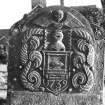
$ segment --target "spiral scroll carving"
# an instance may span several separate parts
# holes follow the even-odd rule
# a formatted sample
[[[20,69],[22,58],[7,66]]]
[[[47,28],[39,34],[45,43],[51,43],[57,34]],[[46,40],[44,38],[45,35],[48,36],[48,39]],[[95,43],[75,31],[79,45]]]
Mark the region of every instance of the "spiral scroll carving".
[[[42,56],[40,52],[38,51],[34,51],[30,52],[29,56],[29,60],[34,61],[34,65],[36,68],[40,66],[42,61]]]
[[[33,83],[32,87],[37,88],[40,86],[41,82],[41,77],[39,73],[35,71],[33,71],[29,73],[28,76],[27,76],[29,81]]]
[[[84,65],[85,70],[86,74],[84,73],[79,72],[74,75],[72,79],[72,83],[75,88],[79,88],[83,91],[89,91],[92,87],[94,83],[94,77],[92,72],[89,68],[88,66]],[[86,78],[86,76],[87,76],[87,77]]]
[[[84,91],[88,92],[93,86],[94,82],[94,77],[92,69],[93,71],[94,69],[94,63],[95,55],[95,51],[91,35],[86,31],[83,29],[79,29],[81,30],[76,29],[75,32],[76,33],[75,36],[78,36],[74,38],[74,42],[78,43],[73,45],[74,46],[73,48],[74,52],[72,62],[73,60],[73,67],[77,69],[77,72],[75,72],[72,78],[72,83],[74,88],[80,90],[80,91]]]
[[[75,74],[72,79],[72,83],[75,88],[77,88],[82,87],[80,86],[86,82],[86,75],[83,73],[79,72]]]
[[[92,38],[89,33],[90,32],[88,32],[84,29],[80,28],[82,29],[74,29],[75,32],[77,36],[78,36],[85,39],[90,42],[92,42]]]
[[[41,78],[40,74],[36,71],[36,67],[37,68],[41,65],[42,61],[42,56],[40,52],[38,51],[37,50],[38,46],[39,48],[40,42],[40,41],[38,37],[32,34],[34,31],[34,34],[36,29],[32,29],[34,28],[31,29],[26,31],[24,37],[22,44],[22,46],[20,56],[22,64],[26,66],[23,68],[23,71],[21,75],[21,80],[25,88],[26,88],[33,91],[34,90],[38,88],[40,86],[41,82]]]
[[[88,91],[93,87],[94,83],[94,77],[93,73],[88,66],[84,65],[84,67],[86,74],[88,78],[88,79],[85,85],[81,86],[82,90],[87,91]]]
[[[41,82],[41,78],[40,74],[36,71],[32,71],[30,70],[31,66],[31,62],[29,62],[23,72],[21,76],[21,81],[22,79],[23,84],[25,87],[26,88],[32,90],[32,91],[36,89],[40,86]]]

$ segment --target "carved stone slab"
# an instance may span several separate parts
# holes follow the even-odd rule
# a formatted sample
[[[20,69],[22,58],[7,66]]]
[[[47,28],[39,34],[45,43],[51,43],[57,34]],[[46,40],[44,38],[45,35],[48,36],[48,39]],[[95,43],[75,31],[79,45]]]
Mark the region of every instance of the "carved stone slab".
[[[103,41],[96,36],[99,36],[98,32],[100,32],[100,35],[103,36],[104,31],[97,31],[95,30],[97,26],[94,25],[94,21],[92,22],[85,17],[80,13],[76,9],[64,7],[60,6],[48,7],[43,8],[37,5],[33,10],[33,11],[28,14],[24,16],[24,18],[13,25],[10,31],[12,37],[10,40],[9,60],[8,71],[9,71],[8,78],[8,88],[9,94],[10,104],[17,105],[44,105],[42,104],[49,105],[80,105],[82,104],[87,105],[91,105],[94,103],[97,105],[101,105],[102,101],[103,80],[104,60],[104,45]]]

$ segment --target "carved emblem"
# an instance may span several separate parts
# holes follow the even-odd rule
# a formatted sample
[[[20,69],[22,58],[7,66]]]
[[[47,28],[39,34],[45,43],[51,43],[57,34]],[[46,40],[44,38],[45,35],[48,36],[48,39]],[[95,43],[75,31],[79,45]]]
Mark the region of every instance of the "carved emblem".
[[[53,93],[57,95],[59,93],[67,89],[68,87],[69,74],[68,71],[69,73],[68,69],[69,71],[68,66],[68,59],[70,54],[67,52],[56,52],[50,51],[48,52],[44,52],[44,66],[43,70],[44,78],[44,84],[47,89],[48,90]]]

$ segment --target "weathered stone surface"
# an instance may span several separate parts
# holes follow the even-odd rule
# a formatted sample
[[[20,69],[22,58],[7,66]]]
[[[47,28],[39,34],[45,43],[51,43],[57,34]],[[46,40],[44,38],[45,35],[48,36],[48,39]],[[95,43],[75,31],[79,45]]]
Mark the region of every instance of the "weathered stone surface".
[[[48,81],[47,77],[45,76],[49,75],[50,76],[50,69],[55,69],[55,73],[56,69],[60,69],[55,76],[55,78],[62,78],[60,82],[60,86],[58,86],[61,90],[57,89],[56,85],[59,84],[57,80],[55,84],[50,83],[52,82],[48,83],[53,85],[53,87],[49,86],[45,88],[45,91],[49,91],[54,93],[59,94],[60,91],[69,91],[70,88],[72,88],[72,92],[88,91],[93,86],[94,78],[94,69],[93,71],[95,48],[95,41],[92,30],[90,26],[88,21],[79,13],[71,8],[69,9],[70,8],[54,7],[59,10],[55,10],[54,8],[44,8],[44,15],[42,10],[35,13],[41,14],[39,18],[39,15],[35,20],[34,17],[29,16],[32,18],[31,21],[28,15],[25,19],[30,21],[26,23],[25,23],[24,19],[17,24],[17,22],[14,26],[11,31],[12,35],[13,35],[16,29],[21,32],[17,33],[16,31],[16,36],[14,36],[10,41],[10,45],[13,47],[10,47],[9,58],[9,69],[10,81],[12,85],[10,85],[13,90],[17,90],[20,89],[24,90],[24,87],[32,91],[43,91],[41,88],[46,86]],[[21,80],[17,79],[19,75],[15,76],[15,72],[19,73],[20,71],[20,79]],[[82,78],[81,83],[78,84],[77,82],[79,78]],[[35,78],[36,85],[35,86],[33,81],[35,81],[30,78]],[[24,23],[21,27],[21,22],[23,22],[24,20]],[[12,75],[12,69],[14,73],[13,77]],[[56,60],[56,65],[55,63],[53,67],[53,64]],[[49,78],[53,78],[53,74]],[[43,21],[47,19],[47,22]],[[63,75],[62,72],[66,72]],[[45,84],[43,80],[47,82]],[[88,81],[92,81],[89,84]],[[19,81],[22,82],[20,85]],[[39,69],[42,68],[42,71]],[[29,27],[31,24],[31,28]],[[24,31],[24,27],[25,25],[25,29]],[[44,69],[46,70],[44,73]],[[45,67],[42,66],[45,65]],[[23,73],[21,71],[22,69]],[[34,10],[33,13],[34,15]],[[91,60],[89,59],[92,58]],[[61,59],[60,61],[58,60]],[[55,60],[54,62],[52,61]],[[74,62],[72,63],[69,62]],[[37,68],[36,70],[34,69]]]
[[[102,103],[101,97],[98,95],[84,95],[86,94],[81,95],[71,94],[73,95],[69,94],[61,94],[58,96],[52,95],[54,94],[46,93],[42,93],[36,92],[38,93],[26,92],[22,92],[18,91],[16,92],[12,92],[11,95],[10,103],[13,105],[71,105],[69,104],[76,105],[95,105],[93,104],[97,105],[101,105]]]
[[[11,36],[14,36],[10,40],[9,61],[8,72],[9,70],[8,83],[8,88],[9,94],[10,104],[17,105],[76,105],[101,105],[102,103],[103,80],[104,62],[104,41],[103,43],[104,29],[102,24],[102,19],[100,16],[100,12],[95,8],[87,8],[79,9],[78,11],[72,8],[61,7],[59,6],[55,7],[51,7],[41,8],[40,6],[36,6],[33,11],[28,14],[24,16],[24,18],[12,26],[11,31]]]

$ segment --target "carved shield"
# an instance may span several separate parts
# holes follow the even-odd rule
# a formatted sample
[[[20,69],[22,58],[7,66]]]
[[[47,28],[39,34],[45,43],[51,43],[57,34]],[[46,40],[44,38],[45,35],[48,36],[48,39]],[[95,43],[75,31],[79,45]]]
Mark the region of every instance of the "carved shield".
[[[52,92],[54,94],[58,94],[63,91],[67,89],[68,88],[69,72],[68,68],[69,69],[68,65],[70,56],[70,53],[68,52],[58,52],[50,51],[46,51],[42,53],[44,53],[44,58],[43,73],[44,79],[43,83],[44,81],[44,86],[46,87],[48,91]]]

